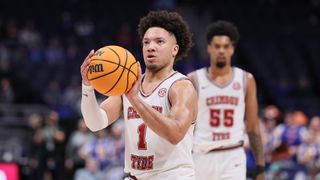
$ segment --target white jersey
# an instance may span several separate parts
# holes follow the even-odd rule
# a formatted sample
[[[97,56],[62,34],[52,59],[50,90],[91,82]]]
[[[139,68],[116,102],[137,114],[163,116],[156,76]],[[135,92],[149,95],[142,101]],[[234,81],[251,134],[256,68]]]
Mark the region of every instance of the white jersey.
[[[214,83],[209,76],[207,67],[195,71],[196,78],[198,85],[198,114],[195,127],[194,146],[194,152],[202,153],[206,153],[213,149],[226,148],[239,145],[244,142],[245,126],[244,122],[245,102],[245,90],[246,86],[245,79],[245,71],[239,68],[233,67],[233,79],[226,85],[222,87]]]
[[[174,176],[183,176],[188,177],[187,174],[194,176],[194,170],[192,154],[193,125],[190,128],[181,142],[176,145],[174,145],[158,135],[145,125],[144,121],[140,117],[134,109],[126,97],[122,95],[123,99],[123,108],[125,123],[125,172],[129,173],[139,179],[161,179],[161,174],[177,174]],[[143,100],[165,116],[169,114],[171,106],[168,95],[169,95],[170,88],[174,82],[182,79],[186,79],[186,76],[182,75],[181,73],[175,72],[156,87],[150,95],[146,95],[140,91],[139,95]],[[182,178],[187,179],[189,178]]]

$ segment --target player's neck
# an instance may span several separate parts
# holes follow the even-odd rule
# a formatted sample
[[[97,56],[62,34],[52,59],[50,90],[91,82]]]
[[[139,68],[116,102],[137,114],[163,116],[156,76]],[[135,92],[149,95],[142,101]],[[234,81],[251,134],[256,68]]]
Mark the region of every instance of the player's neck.
[[[151,71],[150,72],[147,68],[145,75],[144,81],[150,83],[157,82],[161,82],[173,73],[175,71],[171,68],[173,67],[168,67],[164,68],[160,70],[155,72]]]

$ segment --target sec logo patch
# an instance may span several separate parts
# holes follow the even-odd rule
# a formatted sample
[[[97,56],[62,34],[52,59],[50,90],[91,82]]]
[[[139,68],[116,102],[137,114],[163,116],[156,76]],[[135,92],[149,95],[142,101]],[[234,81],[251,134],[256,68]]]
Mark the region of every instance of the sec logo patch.
[[[167,91],[167,89],[165,88],[161,88],[160,90],[159,88],[158,94],[160,97],[164,97],[166,95]]]

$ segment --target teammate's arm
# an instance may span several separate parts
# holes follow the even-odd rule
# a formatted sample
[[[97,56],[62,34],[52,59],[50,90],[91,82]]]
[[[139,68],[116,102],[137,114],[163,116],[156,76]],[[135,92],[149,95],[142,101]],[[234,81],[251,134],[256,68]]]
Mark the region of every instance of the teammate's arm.
[[[245,101],[246,105],[245,111],[246,117],[246,129],[249,139],[250,145],[256,160],[256,165],[262,168],[265,164],[263,149],[263,146],[260,131],[260,124],[258,118],[258,106],[256,94],[256,85],[255,80],[252,74],[248,73],[246,75],[247,84]]]
[[[99,106],[97,102],[93,87],[91,86],[90,82],[87,77],[88,69],[91,58],[94,54],[94,52],[92,49],[84,61],[80,68],[82,79],[82,84],[83,82],[82,88],[81,111],[85,122],[88,128],[92,131],[97,131],[102,129],[106,127],[113,122],[119,118],[122,111],[122,100],[120,96],[109,97]]]
[[[170,111],[169,116],[165,116],[155,110],[149,105],[142,100],[137,94],[140,81],[138,80],[134,87],[127,95],[128,99],[134,108],[139,114],[148,127],[152,129],[156,133],[168,141],[172,144],[176,144],[180,142],[183,138],[193,121],[195,120],[197,112],[197,97],[195,89],[192,83],[188,80],[181,80],[174,83],[170,89],[169,94],[169,98],[172,106]]]
[[[192,72],[187,75],[189,79],[190,79],[194,86],[197,91],[198,93],[199,91],[198,90],[199,86],[198,88],[198,82],[196,76],[196,72]]]

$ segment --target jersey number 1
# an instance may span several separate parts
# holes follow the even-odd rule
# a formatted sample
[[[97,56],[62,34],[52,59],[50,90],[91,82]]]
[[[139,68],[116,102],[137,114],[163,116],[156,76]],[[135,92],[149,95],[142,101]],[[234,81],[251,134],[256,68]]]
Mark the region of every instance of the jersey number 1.
[[[233,109],[223,109],[225,110],[217,109],[210,109],[210,126],[215,127],[221,126],[220,125],[221,121],[221,113],[223,113],[222,117],[224,126],[227,127],[232,127],[233,125],[234,117],[233,119],[234,111]]]
[[[147,126],[143,123],[138,126],[138,130],[137,131],[139,136],[139,140],[137,144],[138,145],[138,149],[141,150],[146,150],[147,148],[147,144],[145,140],[146,132],[146,128]]]

